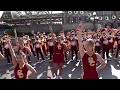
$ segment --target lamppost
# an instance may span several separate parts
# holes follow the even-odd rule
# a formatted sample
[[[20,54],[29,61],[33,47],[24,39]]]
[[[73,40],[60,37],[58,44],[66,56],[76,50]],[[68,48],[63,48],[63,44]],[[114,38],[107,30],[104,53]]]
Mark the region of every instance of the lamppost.
[[[96,12],[92,12],[94,13],[90,16],[90,20],[92,20],[94,28],[95,31],[96,28],[96,23],[99,19],[99,18],[96,14]]]
[[[80,11],[80,17],[82,17],[82,22],[86,22],[84,20],[85,15],[84,17],[84,11]]]
[[[112,16],[114,27],[115,29],[116,26],[116,16],[114,15]]]

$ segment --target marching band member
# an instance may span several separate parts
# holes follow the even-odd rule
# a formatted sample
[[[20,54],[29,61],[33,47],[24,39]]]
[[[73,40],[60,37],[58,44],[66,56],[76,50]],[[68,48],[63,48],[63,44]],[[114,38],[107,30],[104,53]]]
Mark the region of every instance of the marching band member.
[[[109,44],[109,50],[111,50],[112,56],[114,51],[113,45],[114,47],[115,38],[113,34],[113,31],[110,31],[109,34],[109,39],[110,37]]]
[[[70,36],[70,32],[67,32],[66,37],[66,44],[68,55],[70,53],[71,47]]]
[[[4,43],[2,37],[0,37],[0,49],[2,55],[3,53],[3,45]]]
[[[47,55],[47,49],[46,42],[46,38],[42,36],[41,39],[41,44],[43,52],[45,55],[46,57]]]
[[[71,50],[72,62],[73,60],[74,53],[75,51],[76,59],[77,61],[78,59],[78,42],[75,37],[74,35],[75,35],[74,31],[73,30],[70,37],[71,45]]]
[[[49,37],[48,42],[48,48],[50,55],[50,62],[52,60],[53,52],[54,42],[53,44],[52,37]]]
[[[117,59],[120,48],[120,31],[118,31],[116,35],[115,41],[117,41],[117,49],[115,57],[115,59]]]
[[[36,57],[34,47],[34,45],[31,40],[27,43],[29,43],[30,49],[33,55]]]
[[[106,35],[107,31],[104,29],[103,28],[102,33],[100,40],[102,45],[102,56],[105,60],[105,53],[106,51],[107,60],[110,60],[109,55],[109,41],[108,43],[109,39],[109,38],[107,34]]]
[[[6,39],[4,43],[4,47],[3,45],[4,49],[4,53],[6,58],[8,62],[9,65],[11,62],[11,55],[8,43],[7,42],[7,38],[9,37],[6,37]]]
[[[100,39],[97,33],[93,35],[93,39],[95,44],[95,52],[99,54],[101,53],[101,44]]]
[[[39,54],[40,54],[43,61],[45,61],[43,54],[42,45],[41,44],[41,40],[38,38],[40,37],[38,37],[35,42],[34,49],[36,53],[38,61],[39,59],[40,61]]]

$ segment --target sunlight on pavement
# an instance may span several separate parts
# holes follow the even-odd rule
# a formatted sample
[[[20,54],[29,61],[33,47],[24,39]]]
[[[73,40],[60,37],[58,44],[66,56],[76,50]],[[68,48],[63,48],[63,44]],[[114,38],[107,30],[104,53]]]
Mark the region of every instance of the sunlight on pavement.
[[[0,78],[1,79],[5,79],[6,78],[6,74],[3,74]]]
[[[74,68],[71,70],[74,71],[76,69]]]
[[[115,75],[119,80],[120,78],[120,70],[116,70],[113,65],[111,65],[112,75]]]
[[[73,60],[71,60],[66,64],[68,64],[75,59],[75,55],[73,58]]]
[[[69,78],[70,80],[72,75],[72,74],[68,74]]]
[[[80,63],[80,61],[75,65],[78,67]]]
[[[68,66],[64,65],[63,66],[62,68],[66,68]]]
[[[109,52],[109,57],[112,58],[111,52],[110,54]]]
[[[1,74],[0,79],[5,79],[6,77],[6,73],[2,75]],[[13,70],[9,72],[11,76],[13,73],[14,75],[14,70]],[[14,76],[13,77],[14,79]]]
[[[99,79],[102,79],[102,77],[99,77]]]
[[[67,64],[68,64],[72,61],[68,61]]]
[[[12,69],[15,67],[13,66],[11,67],[9,68]]]
[[[46,71],[43,72],[37,76],[37,79],[40,79]]]
[[[41,62],[37,62],[33,64],[34,66],[38,64],[39,63]]]
[[[59,69],[57,72],[57,75],[59,75]]]
[[[14,72],[14,70],[10,71],[10,74],[13,74]]]
[[[106,64],[107,64],[107,60],[106,51],[105,54],[105,59],[104,59]]]

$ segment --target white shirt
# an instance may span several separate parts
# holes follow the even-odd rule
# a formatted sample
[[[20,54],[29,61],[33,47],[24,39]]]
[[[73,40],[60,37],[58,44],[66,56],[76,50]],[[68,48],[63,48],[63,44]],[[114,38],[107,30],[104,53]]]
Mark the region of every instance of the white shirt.
[[[38,44],[36,44],[36,48],[39,48],[41,46]]]
[[[7,43],[4,48],[8,49],[9,47],[9,45]]]
[[[76,45],[76,41],[71,41],[71,45],[74,46]]]
[[[55,44],[53,42],[49,42],[49,46],[53,46]]]

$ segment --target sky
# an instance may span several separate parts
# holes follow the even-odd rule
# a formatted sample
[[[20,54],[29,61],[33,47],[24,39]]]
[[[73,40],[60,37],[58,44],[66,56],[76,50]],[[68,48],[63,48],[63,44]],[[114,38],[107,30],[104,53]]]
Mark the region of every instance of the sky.
[[[4,11],[0,11],[0,18],[2,16],[3,12]]]
[[[62,11],[53,11],[53,13],[62,13]],[[2,16],[3,12],[4,11],[0,11],[0,18]]]

